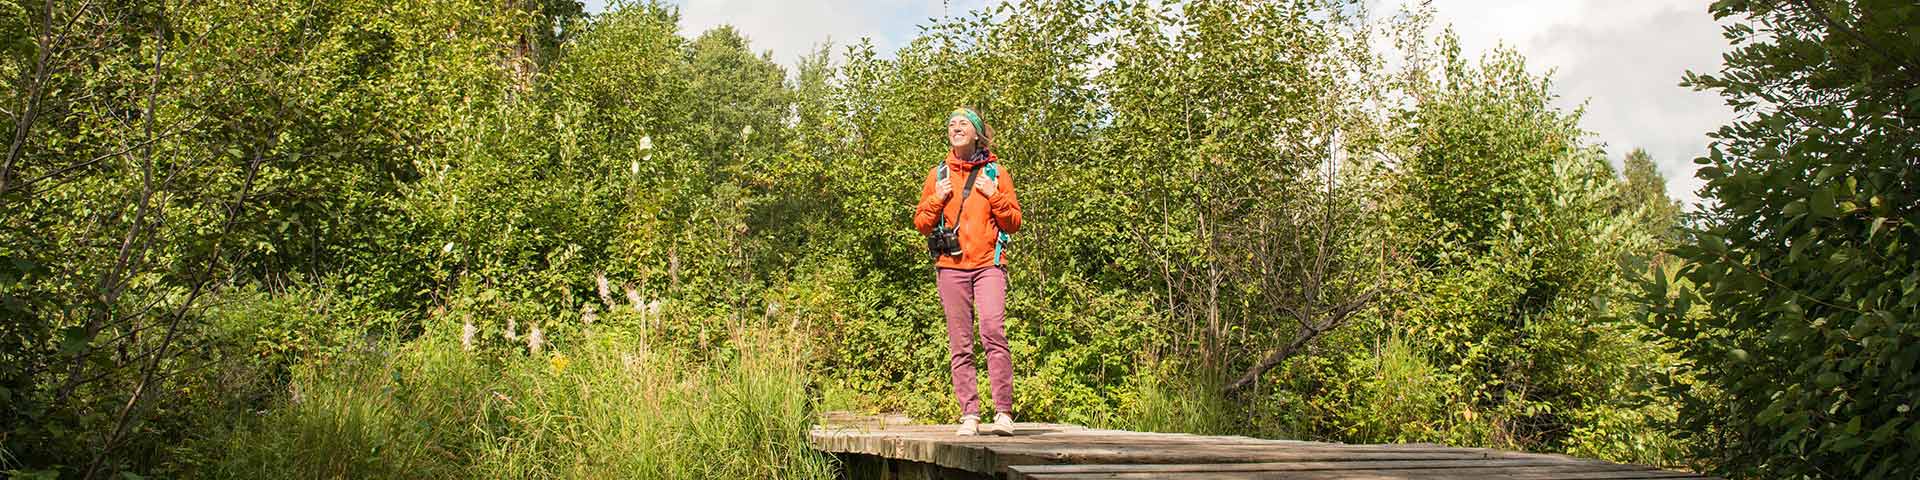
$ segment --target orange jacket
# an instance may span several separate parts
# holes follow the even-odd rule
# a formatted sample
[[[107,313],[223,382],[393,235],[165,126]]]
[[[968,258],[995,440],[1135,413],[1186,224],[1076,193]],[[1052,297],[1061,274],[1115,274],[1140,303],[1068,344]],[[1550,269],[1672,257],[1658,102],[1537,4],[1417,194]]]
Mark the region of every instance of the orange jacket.
[[[990,152],[987,163],[971,165],[949,153],[945,161],[953,193],[965,202],[964,218],[958,218],[962,202],[936,196],[937,166],[929,171],[925,179],[914,217],[914,225],[924,235],[930,233],[943,211],[949,226],[957,229],[962,256],[938,255],[934,266],[941,268],[972,269],[1004,264],[1005,236],[1018,231],[1022,222],[1021,211],[1012,179],[1005,168],[996,164],[990,172],[997,173],[997,192],[990,198],[979,191],[979,185],[987,182],[989,170],[981,172],[974,188],[964,192],[967,176],[974,168],[998,161]]]

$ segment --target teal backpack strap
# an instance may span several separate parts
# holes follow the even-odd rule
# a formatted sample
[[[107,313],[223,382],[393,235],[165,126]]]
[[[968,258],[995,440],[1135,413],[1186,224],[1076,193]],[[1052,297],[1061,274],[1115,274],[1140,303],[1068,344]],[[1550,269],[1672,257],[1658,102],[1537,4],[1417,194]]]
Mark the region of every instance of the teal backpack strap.
[[[1010,240],[1010,235],[1003,231],[998,231],[995,244],[994,261],[995,266],[1002,264],[1002,257],[1005,249]],[[992,162],[987,164],[983,167],[988,179],[997,181],[998,173],[997,162]]]
[[[998,265],[1002,264],[1002,256],[1007,244],[1010,239],[1009,235],[1004,232],[999,232],[995,243],[994,264]]]
[[[947,180],[949,173],[947,164],[943,162],[936,167],[935,171],[936,179],[940,181]],[[939,212],[936,222],[939,227],[944,228],[946,224],[946,217],[944,213],[944,207]],[[956,219],[956,224],[959,222]]]

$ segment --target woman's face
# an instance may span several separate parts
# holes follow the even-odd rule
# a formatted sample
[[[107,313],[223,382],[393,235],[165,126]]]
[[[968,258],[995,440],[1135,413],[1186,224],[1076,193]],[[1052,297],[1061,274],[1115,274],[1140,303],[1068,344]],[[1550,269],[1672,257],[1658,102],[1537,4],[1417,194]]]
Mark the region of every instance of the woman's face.
[[[971,122],[964,118],[957,117],[949,118],[947,126],[947,132],[951,147],[957,148],[967,148],[974,144],[977,134]]]

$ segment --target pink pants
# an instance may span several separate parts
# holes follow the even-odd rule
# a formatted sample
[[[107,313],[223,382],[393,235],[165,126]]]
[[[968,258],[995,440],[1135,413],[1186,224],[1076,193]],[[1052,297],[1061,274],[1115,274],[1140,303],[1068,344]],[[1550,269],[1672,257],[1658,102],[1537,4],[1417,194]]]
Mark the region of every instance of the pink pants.
[[[1011,357],[1004,328],[1007,275],[1004,267],[994,266],[971,270],[937,268],[937,286],[946,318],[953,389],[964,415],[976,415],[980,413],[975,362],[973,352],[973,315],[976,308],[979,316],[979,332],[985,347],[995,412],[1012,414],[1012,372]]]

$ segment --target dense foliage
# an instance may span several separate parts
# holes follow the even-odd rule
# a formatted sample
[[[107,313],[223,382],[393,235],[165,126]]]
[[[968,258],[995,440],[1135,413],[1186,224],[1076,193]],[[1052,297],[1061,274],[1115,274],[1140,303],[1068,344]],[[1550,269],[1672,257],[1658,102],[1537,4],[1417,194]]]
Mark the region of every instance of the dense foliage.
[[[1920,248],[1920,54],[1920,11],[1907,1],[1768,2],[1718,1],[1712,10],[1732,23],[1725,30],[1736,47],[1719,73],[1688,77],[1694,87],[1719,91],[1743,116],[1713,134],[1716,142],[1700,162],[1705,193],[1714,199],[1676,254],[1688,262],[1649,288],[1649,315],[1705,389],[1677,388],[1685,414],[1681,429],[1697,439],[1698,453],[1728,475],[1764,478],[1913,478],[1920,473],[1920,426],[1912,410],[1920,389],[1915,363],[1920,361]]]
[[[1911,260],[1912,216],[1911,95],[1898,62],[1812,77],[1792,96],[1755,83],[1812,48],[1759,43],[1702,84],[1795,118],[1831,119],[1832,133],[1769,116],[1723,130],[1708,192],[1719,197],[1701,231],[1679,231],[1680,212],[1644,151],[1614,162],[1580,130],[1580,112],[1556,108],[1553,85],[1508,49],[1469,59],[1425,11],[1373,12],[1351,0],[1137,2],[1026,0],[935,21],[901,50],[823,46],[788,70],[729,26],[683,38],[674,8],[655,2],[616,5],[589,17],[573,1],[39,2],[0,0],[0,63],[10,143],[0,175],[0,467],[20,476],[101,477],[117,473],[235,477],[824,477],[832,463],[799,443],[813,412],[826,409],[899,410],[931,422],[951,420],[944,332],[923,244],[908,221],[920,179],[944,154],[938,125],[956,104],[983,111],[1007,174],[1018,177],[1028,223],[1011,244],[1009,326],[1021,418],[1119,427],[1371,442],[1448,442],[1676,466],[1697,459],[1732,473],[1824,475],[1825,450],[1860,464],[1912,453],[1904,421],[1911,339]],[[1778,395],[1752,380],[1795,364],[1809,384]],[[1766,337],[1789,308],[1826,339]],[[1650,264],[1685,273],[1656,287],[1639,292]],[[1817,291],[1757,290],[1748,274]],[[1783,23],[1801,10],[1756,8],[1754,18]],[[1801,443],[1755,443],[1795,431]],[[1785,447],[1803,460],[1768,463]]]

